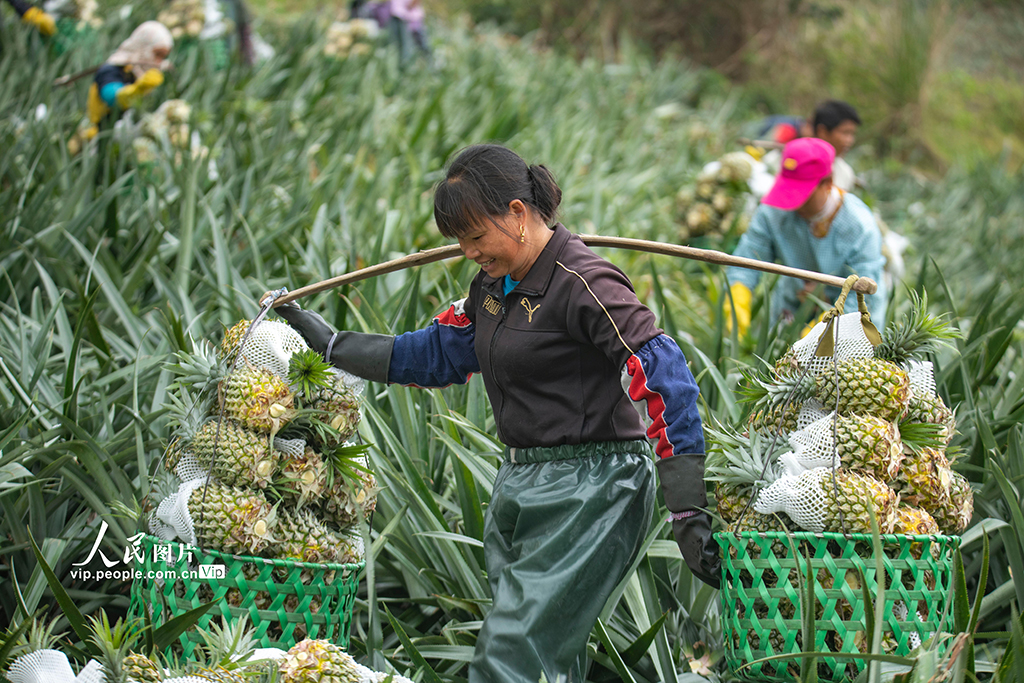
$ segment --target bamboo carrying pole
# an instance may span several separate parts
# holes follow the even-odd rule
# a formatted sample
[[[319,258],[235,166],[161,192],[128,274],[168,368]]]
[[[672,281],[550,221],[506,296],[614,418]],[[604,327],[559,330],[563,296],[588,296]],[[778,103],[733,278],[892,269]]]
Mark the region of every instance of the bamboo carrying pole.
[[[585,244],[592,247],[610,247],[685,258],[726,266],[735,266],[812,281],[840,288],[845,284],[844,278],[752,259],[734,256],[723,252],[638,239],[579,234]],[[389,261],[361,269],[288,292],[274,301],[273,307],[344,285],[397,271],[459,256],[463,253],[458,245],[449,245],[411,254]],[[878,285],[869,278],[862,278],[856,282],[853,289],[867,294],[874,294]]]

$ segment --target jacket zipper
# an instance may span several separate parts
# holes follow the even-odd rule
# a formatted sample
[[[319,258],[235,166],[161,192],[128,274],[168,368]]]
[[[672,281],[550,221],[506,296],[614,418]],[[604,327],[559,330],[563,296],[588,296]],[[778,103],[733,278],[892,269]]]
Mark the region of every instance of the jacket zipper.
[[[502,293],[501,304],[501,318],[490,341],[489,348],[489,360],[491,375],[494,380],[495,387],[498,388],[501,399],[501,406],[496,417],[496,424],[500,430],[505,405],[505,398],[503,390],[494,371],[494,361],[493,363],[495,343],[499,333],[503,329],[503,325],[506,318],[507,311],[506,298]]]

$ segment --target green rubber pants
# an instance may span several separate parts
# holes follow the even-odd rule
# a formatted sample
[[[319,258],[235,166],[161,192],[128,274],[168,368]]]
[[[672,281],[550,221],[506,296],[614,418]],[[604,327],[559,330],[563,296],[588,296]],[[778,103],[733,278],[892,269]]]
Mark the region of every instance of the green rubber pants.
[[[485,521],[484,550],[493,602],[479,634],[469,674],[469,683],[539,683],[542,671],[551,683],[559,676],[570,683],[582,683],[588,637],[611,592],[629,569],[646,535],[654,506],[655,488],[651,451],[647,441],[624,441],[529,449],[506,449],[505,459],[497,476]]]

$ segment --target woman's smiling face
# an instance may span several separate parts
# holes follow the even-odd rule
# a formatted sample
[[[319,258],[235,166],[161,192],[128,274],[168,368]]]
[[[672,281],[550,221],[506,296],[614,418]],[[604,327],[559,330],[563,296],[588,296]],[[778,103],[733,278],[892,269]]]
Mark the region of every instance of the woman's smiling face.
[[[467,234],[458,238],[458,243],[466,258],[470,259],[477,263],[486,274],[494,278],[500,278],[519,270],[525,265],[524,260],[530,251],[522,249],[517,228],[505,225],[513,222],[507,219],[496,219],[504,227],[500,227],[493,222],[487,221]]]

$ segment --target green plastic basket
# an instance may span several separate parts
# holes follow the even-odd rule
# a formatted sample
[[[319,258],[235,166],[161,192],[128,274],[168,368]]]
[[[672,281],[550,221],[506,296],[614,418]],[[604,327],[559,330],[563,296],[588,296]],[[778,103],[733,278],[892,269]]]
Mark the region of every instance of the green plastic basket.
[[[867,648],[865,609],[874,610],[874,604],[865,604],[861,575],[873,600],[878,597],[875,559],[871,535],[791,532],[792,545],[784,532],[748,532],[714,534],[722,550],[723,576],[721,593],[726,663],[734,674],[748,681],[795,681],[800,661],[795,659],[745,665],[765,657],[809,651],[861,654]],[[952,580],[952,556],[960,542],[960,537],[883,535],[884,597],[883,653],[903,656],[940,631]],[[815,623],[814,643],[803,643],[799,576],[807,576],[807,557],[814,573]],[[867,665],[863,658],[818,658],[818,678],[829,681],[849,681]]]
[[[307,637],[326,639],[347,650],[356,593],[366,564],[318,564],[236,555],[186,546],[147,535],[142,538],[131,594],[130,615],[141,620],[147,609],[153,624],[157,626],[213,600],[218,602],[196,622],[199,628],[208,629],[210,620],[235,619],[246,613],[260,646],[288,648]],[[187,660],[202,639],[195,627],[180,635],[181,656]]]

